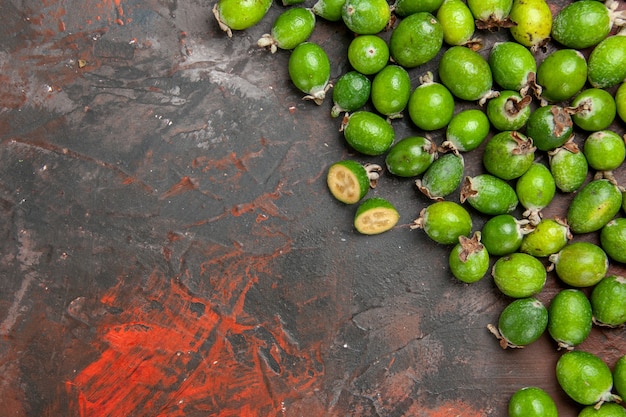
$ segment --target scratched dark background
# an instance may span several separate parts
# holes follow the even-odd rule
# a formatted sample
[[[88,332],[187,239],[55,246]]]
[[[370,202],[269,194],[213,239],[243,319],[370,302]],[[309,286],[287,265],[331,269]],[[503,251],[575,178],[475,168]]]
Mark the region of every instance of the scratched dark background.
[[[0,4],[0,405],[2,416],[360,416],[504,416],[509,396],[522,386],[537,385],[547,390],[557,402],[562,416],[575,416],[579,409],[557,386],[553,368],[560,354],[547,335],[526,349],[503,351],[486,329],[510,300],[498,293],[489,276],[470,286],[455,280],[447,270],[448,247],[437,245],[409,225],[428,203],[411,182],[386,175],[372,193],[390,199],[399,209],[402,219],[393,230],[373,238],[356,234],[351,223],[355,209],[333,201],[324,183],[327,166],[342,158],[382,162],[350,153],[338,129],[340,120],[330,118],[330,99],[320,107],[304,101],[288,79],[286,50],[272,55],[254,45],[284,8],[275,3],[262,23],[229,39],[217,26],[207,2],[115,0],[61,1],[3,0]],[[311,40],[323,46],[331,58],[333,80],[349,69],[345,53],[351,36],[341,24],[319,21]],[[610,365],[626,351],[625,329],[595,330],[581,348],[601,355]],[[545,216],[564,215],[570,196],[558,195]],[[561,286],[551,273],[540,299],[547,304]],[[469,176],[482,171],[479,150],[465,156]],[[405,120],[393,121],[398,138],[421,133]],[[410,71],[414,86],[425,71],[436,69],[436,61]],[[508,36],[502,31],[485,34],[485,49]],[[611,273],[626,274],[624,265],[612,264]],[[486,220],[473,212],[475,231]],[[619,181],[626,184],[626,168],[616,172]],[[568,2],[552,1],[553,13]],[[612,127],[623,134],[624,124],[616,121]],[[540,60],[554,45],[536,55]],[[431,133],[438,142],[444,132]],[[459,102],[460,109],[476,104]]]

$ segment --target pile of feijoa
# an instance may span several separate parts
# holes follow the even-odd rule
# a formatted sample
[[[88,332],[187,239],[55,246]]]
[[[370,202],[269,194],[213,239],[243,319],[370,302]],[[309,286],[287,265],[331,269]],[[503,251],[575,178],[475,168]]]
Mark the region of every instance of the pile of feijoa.
[[[612,371],[602,358],[577,348],[597,325],[623,332],[626,324],[626,274],[609,273],[611,265],[622,272],[626,263],[626,193],[623,185],[626,154],[626,8],[621,1],[580,0],[552,7],[544,0],[394,0],[318,0],[308,8],[303,0],[283,0],[284,9],[257,45],[274,53],[282,50],[289,54],[289,74],[293,86],[318,105],[328,104],[329,122],[335,122],[355,158],[337,161],[328,168],[326,180],[330,194],[346,207],[354,207],[354,229],[361,234],[374,235],[396,228],[401,215],[391,201],[378,196],[365,198],[382,174],[414,180],[416,191],[431,201],[409,227],[421,230],[436,244],[449,246],[449,269],[454,278],[469,284],[491,275],[496,288],[510,301],[496,323],[487,326],[504,348],[524,348],[547,332],[561,353],[554,373],[563,391],[582,407],[579,416],[626,416],[626,409],[618,404],[626,394],[626,342]],[[244,30],[260,22],[271,6],[271,0],[218,0],[213,10],[221,28],[231,36],[233,30]],[[331,60],[321,46],[308,40],[319,21],[342,23],[353,36],[347,42],[348,71],[333,81],[330,77]],[[510,398],[508,416],[557,417],[556,404],[541,387],[522,387]],[[545,305],[537,298],[551,273],[563,288]],[[467,175],[464,154],[481,151],[481,174]],[[544,216],[556,196],[565,196],[569,204],[563,217]],[[398,123],[413,129],[414,135],[395,137]],[[492,33],[505,33],[505,41],[489,42]],[[423,69],[437,57],[436,71]]]

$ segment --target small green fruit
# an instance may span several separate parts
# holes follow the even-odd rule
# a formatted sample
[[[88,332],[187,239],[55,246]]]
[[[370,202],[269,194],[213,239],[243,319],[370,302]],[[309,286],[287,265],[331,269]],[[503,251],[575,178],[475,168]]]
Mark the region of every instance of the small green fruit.
[[[526,227],[527,221],[518,220],[512,214],[501,214],[490,218],[483,226],[481,233],[481,241],[486,248],[490,255],[499,256],[507,255],[516,252],[520,247],[523,241],[524,236],[527,232]]]
[[[316,104],[321,105],[324,99],[329,86],[330,70],[330,61],[325,51],[318,44],[311,42],[305,42],[298,45],[291,53],[289,60],[288,67],[290,78],[293,83],[298,89],[307,94],[303,99],[308,99],[313,100]]]
[[[600,237],[601,246],[610,258],[617,262],[626,263],[626,218],[615,218],[607,223],[601,230]]]
[[[364,75],[356,71],[349,71],[340,77],[335,84],[333,88],[333,106],[331,109],[331,117],[338,117],[343,112],[352,112],[360,109],[366,104],[370,97],[371,87],[371,81]]]
[[[593,0],[580,0],[569,4],[559,11],[553,19],[552,38],[566,47],[577,49],[583,49],[596,45],[608,35],[612,25],[608,10],[603,3]]]
[[[408,112],[411,119],[416,126],[423,130],[430,131],[444,128],[450,121],[454,114],[455,103],[454,98],[450,91],[442,84],[432,81],[432,74],[428,73],[425,77],[422,77],[422,84],[412,91],[408,104]]]
[[[476,109],[467,109],[461,111],[452,117],[446,129],[446,146],[450,146],[460,152],[468,152],[477,148],[487,138],[490,128],[489,120],[483,111]]]
[[[227,33],[228,37],[232,37],[232,30],[245,30],[259,23],[267,13],[272,4],[272,0],[219,0],[212,9],[214,16],[218,23],[221,29]]]
[[[384,119],[380,116],[374,113],[366,111],[357,111],[348,116],[343,128],[344,137],[349,145],[357,151],[366,155],[376,156],[384,154],[391,146],[395,137],[395,133],[392,126]]]
[[[371,100],[373,105],[377,111],[391,119],[402,117],[402,112],[406,107],[409,101],[411,94],[411,81],[408,72],[403,68],[397,65],[388,65],[377,73],[372,82],[371,95]]]
[[[500,314],[497,331],[492,325],[488,326],[489,330],[500,340],[500,344],[503,349],[510,348],[519,348],[527,346],[539,339],[546,329],[548,322],[548,312],[544,305],[538,300],[532,297],[518,299],[513,301]]]
[[[428,206],[421,211],[419,218],[415,220],[411,226],[412,229],[421,228],[434,241],[441,244],[451,245],[458,243],[459,236],[469,236],[472,229],[472,220],[466,209],[459,204],[451,201],[437,201]]]
[[[559,252],[550,256],[549,259],[552,262],[557,275],[565,284],[579,288],[592,286],[598,283],[606,274],[608,270],[608,258],[605,252],[598,246],[592,243],[583,241],[577,241],[567,245]]]
[[[443,44],[443,29],[440,23],[431,13],[425,12],[419,12],[410,15],[402,20],[393,31],[390,38],[389,45],[391,55],[396,63],[406,68],[412,68],[426,63],[433,59],[440,50]]]
[[[492,270],[492,274],[495,284],[503,294],[513,298],[521,298],[530,297],[540,292],[545,285],[547,274],[546,270],[541,262],[536,258],[528,254],[516,252],[499,258],[494,264]]]
[[[327,184],[332,195],[338,200],[346,204],[353,204],[361,200],[367,193],[371,187],[374,187],[381,167],[373,164],[369,165],[364,165],[352,160],[344,160],[335,163],[330,166],[327,175]]]
[[[491,215],[505,214],[514,210],[517,206],[519,201],[516,193],[512,186],[505,181],[499,178],[489,174],[480,174],[473,177],[466,176],[460,194],[460,203],[468,202],[473,208],[484,214]]]
[[[494,44],[489,56],[488,62],[492,71],[494,81],[505,90],[510,90],[519,91],[526,88],[535,81],[537,67],[536,60],[528,48],[516,42],[509,41]],[[475,0],[482,2],[483,0]]]
[[[361,35],[371,35],[379,33],[388,25],[391,14],[389,5],[386,0],[346,0],[342,9],[342,20],[348,28],[355,33]]]
[[[552,15],[549,7],[545,0],[514,0],[510,15],[510,19],[515,25],[510,28],[510,32],[514,39],[521,44],[534,50],[543,46],[549,41],[552,28]]]
[[[565,221],[558,219],[543,219],[528,233],[524,235],[521,245],[519,249],[520,251],[536,257],[547,257],[560,251],[572,238],[569,227]]]
[[[526,210],[522,215],[529,219],[531,224],[535,225],[539,223],[541,219],[541,211],[550,204],[553,199],[556,192],[556,186],[555,181],[549,169],[544,165],[538,162],[534,162],[531,166],[517,181],[515,190],[521,204]]]
[[[594,324],[611,327],[617,327],[626,323],[626,278],[622,276],[611,275],[603,278],[595,286],[592,291],[590,299],[593,313]]]
[[[590,182],[583,187],[574,197],[568,209],[567,217],[567,221],[573,233],[578,234],[593,232],[599,230],[607,224],[618,212],[622,203],[622,194],[618,186],[605,179],[598,179]]]
[[[508,181],[519,177],[527,171],[533,164],[536,149],[533,143],[532,139],[517,131],[506,131],[497,133],[487,142],[483,155],[483,163],[487,171],[493,175]]]
[[[259,47],[268,48],[272,53],[276,52],[278,48],[282,49],[289,50],[308,40],[314,29],[316,21],[315,16],[311,9],[300,7],[295,7],[285,11],[277,17],[273,24],[270,34],[264,34],[257,42]]]
[[[492,89],[493,81],[490,66],[483,56],[476,52],[466,47],[460,46],[453,46],[444,52],[441,59],[438,70],[441,81],[452,93],[456,97],[463,100],[484,102],[488,99],[496,95]]]
[[[445,0],[437,12],[436,17],[442,25],[444,37],[444,42],[450,45],[464,45],[468,43],[474,34],[475,28],[474,17],[465,2],[458,0]]]
[[[431,199],[436,200],[442,200],[456,190],[462,182],[464,171],[464,159],[459,153],[447,153],[436,159],[428,168],[421,179],[415,181],[417,188],[425,195]]]
[[[591,353],[578,350],[574,350],[565,353],[558,359],[556,367],[556,373],[557,379],[561,387],[570,398],[582,405],[598,405],[606,401],[612,401],[616,398],[611,392],[613,383],[610,369],[602,359]]]
[[[588,76],[587,65],[584,55],[579,51],[572,49],[561,49],[553,52],[549,55],[539,64],[537,72],[537,82],[542,88],[541,98],[552,103],[568,100],[584,87]]]
[[[431,165],[437,156],[436,145],[430,140],[424,137],[418,136],[410,136],[400,140],[391,147],[385,158],[386,165],[389,172],[394,175],[401,177],[413,177],[424,173]]]
[[[555,183],[558,189],[567,193],[576,191],[583,185],[586,179],[588,171],[588,164],[584,154],[572,140],[563,146],[549,152],[549,163],[551,172],[555,180]]]
[[[536,387],[525,387],[515,392],[509,401],[508,408],[508,417],[558,417],[558,411],[554,401],[547,392],[540,388]]]
[[[461,281],[467,283],[473,283],[478,281],[483,278],[488,271],[489,267],[489,254],[485,248],[480,242],[480,232],[475,232],[471,239],[464,236],[459,236],[459,243],[452,248],[449,257],[449,264],[452,274]]]
[[[586,340],[590,333],[593,325],[591,304],[585,293],[577,289],[566,289],[558,292],[551,301],[548,310],[548,331],[552,338],[558,343],[559,349],[564,348],[570,350],[581,343]]]

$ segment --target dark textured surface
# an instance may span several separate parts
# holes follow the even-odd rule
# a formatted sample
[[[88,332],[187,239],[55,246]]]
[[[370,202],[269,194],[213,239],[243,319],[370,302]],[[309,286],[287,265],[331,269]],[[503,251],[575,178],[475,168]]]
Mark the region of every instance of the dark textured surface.
[[[554,366],[560,354],[547,334],[530,348],[503,351],[486,329],[510,300],[498,292],[489,276],[470,286],[455,280],[447,270],[448,247],[433,244],[422,231],[407,227],[429,202],[416,192],[413,182],[384,175],[371,195],[385,196],[399,208],[401,221],[393,230],[373,238],[356,234],[352,226],[353,208],[334,202],[325,186],[327,166],[348,156],[363,161],[383,161],[351,154],[338,130],[340,120],[329,117],[330,99],[320,107],[302,100],[287,75],[288,52],[269,53],[254,46],[283,8],[275,4],[261,24],[229,38],[218,28],[206,2],[111,0],[23,2],[0,2],[0,224],[0,404],[3,416],[466,416],[504,416],[509,396],[524,385],[538,385],[554,396],[562,416],[575,416],[579,408],[561,392],[555,381]],[[320,21],[312,37],[331,56],[333,80],[349,69],[345,53],[351,36],[342,25]],[[595,330],[581,348],[600,354],[610,365],[625,352],[625,329]],[[482,171],[480,149],[465,156],[468,176]],[[539,298],[546,304],[561,287],[553,273]],[[559,195],[545,214],[563,216],[570,196]],[[398,138],[419,133],[406,119],[393,122]],[[414,86],[426,71],[436,69],[436,61],[410,71]],[[493,43],[508,36],[504,30],[486,36],[485,56]],[[621,184],[626,182],[624,166],[615,173]],[[614,264],[610,272],[625,274],[624,266]],[[475,215],[476,231],[485,219]],[[613,127],[623,134],[624,124],[616,122]],[[553,12],[566,2],[554,1]],[[440,142],[443,131],[431,133]]]

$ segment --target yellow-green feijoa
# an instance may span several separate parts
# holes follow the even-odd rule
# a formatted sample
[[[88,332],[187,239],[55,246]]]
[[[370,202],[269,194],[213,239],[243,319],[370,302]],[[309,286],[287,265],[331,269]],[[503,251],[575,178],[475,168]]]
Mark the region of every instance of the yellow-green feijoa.
[[[536,50],[544,45],[549,41],[552,28],[552,14],[550,8],[545,0],[514,0],[509,17],[514,24],[510,28],[510,32],[514,39],[521,44],[533,50]]]
[[[588,171],[588,164],[584,155],[573,141],[571,141],[549,152],[549,163],[551,172],[554,178],[557,188],[563,192],[569,193],[578,190],[584,183],[586,179]]]
[[[532,230],[523,236],[521,244],[519,248],[520,251],[536,257],[547,257],[560,251],[573,238],[566,222],[558,218],[545,218],[540,221]]]
[[[609,222],[619,212],[622,202],[622,194],[618,186],[614,184],[608,179],[595,179],[588,183],[578,191],[571,202],[567,214],[567,221],[570,226],[571,231],[575,234],[580,234],[593,232],[599,230]]]
[[[420,136],[410,136],[404,138],[393,144],[387,153],[385,161],[388,171],[392,174],[401,177],[413,177],[423,173],[429,168],[437,156],[437,151],[436,146],[430,139]]]
[[[504,27],[509,27],[511,23],[509,16],[513,4],[513,0],[468,0],[467,4],[469,8],[476,20],[476,24],[477,28],[483,30]]]
[[[421,211],[419,217],[410,225],[411,229],[423,229],[427,236],[437,243],[449,245],[456,244],[460,236],[469,236],[472,229],[472,220],[468,211],[459,204],[452,201],[436,201],[425,208]]]
[[[328,21],[334,22],[342,20],[342,10],[346,0],[317,0],[313,6],[312,5],[312,10],[315,15],[320,17]]]
[[[521,348],[529,345],[539,339],[546,329],[548,322],[548,311],[541,301],[533,297],[526,297],[514,300],[504,308],[499,317],[497,329],[490,325],[488,327],[491,332],[500,340],[500,345],[503,349],[510,348]]]
[[[554,16],[551,34],[553,39],[568,48],[581,49],[587,48],[596,45],[604,39],[609,33],[613,25],[613,20],[618,17],[604,5],[604,3],[594,0],[580,0],[567,5],[563,8]]]
[[[377,111],[391,119],[401,117],[403,111],[407,106],[411,93],[411,81],[408,72],[400,66],[391,64],[387,66],[377,73],[372,82],[371,97],[372,104]]]
[[[412,14],[421,12],[425,12],[434,13],[442,4],[444,0],[396,0],[393,6],[393,10],[396,15],[402,17],[406,17]]]
[[[350,114],[342,127],[346,142],[355,150],[363,154],[373,156],[384,154],[391,146],[395,138],[395,133],[393,127],[382,117],[372,112],[361,110]]]
[[[459,236],[459,243],[454,246],[449,255],[449,264],[450,270],[454,277],[465,283],[473,283],[478,281],[484,277],[487,273],[489,268],[489,254],[484,246],[480,243],[480,232],[475,232],[471,238],[463,236]]]
[[[541,95],[542,99],[552,103],[565,101],[571,98],[584,87],[588,77],[587,64],[585,57],[580,51],[572,49],[559,49],[549,54],[539,65],[537,71],[537,82],[542,88]]]
[[[333,88],[333,106],[331,109],[331,117],[337,117],[344,112],[352,112],[360,109],[366,104],[370,97],[371,87],[371,81],[364,75],[356,71],[349,71],[340,77],[336,82]]]
[[[588,80],[593,87],[600,88],[610,88],[615,86],[622,82],[626,79],[626,31],[622,31],[615,35],[608,37],[600,42],[591,52],[588,59]]]
[[[580,412],[577,417],[626,417],[626,410],[623,406],[613,402],[606,402],[598,406],[594,405],[590,405],[583,408]]]
[[[354,70],[366,75],[372,75],[377,73],[386,67],[389,61],[389,48],[385,40],[377,35],[366,35],[368,34],[354,37],[348,47],[348,60]]]
[[[519,177],[516,183],[515,189],[520,203],[526,210],[523,214],[524,217],[529,219],[530,223],[535,225],[539,223],[541,219],[541,211],[551,203],[556,193],[556,183],[548,167],[539,162],[533,162],[531,166],[523,175]]]
[[[481,241],[486,248],[490,255],[499,256],[507,255],[516,252],[521,246],[524,236],[528,232],[526,228],[527,221],[519,220],[510,214],[500,214],[492,217],[486,221],[481,230]]]
[[[528,48],[516,42],[510,41],[496,43],[492,48],[488,60],[492,73],[494,81],[505,90],[521,91],[529,88],[531,84],[535,82],[537,67],[536,60]]]
[[[531,112],[526,125],[526,134],[533,139],[533,142],[537,149],[544,151],[551,151],[563,145],[573,137],[573,121],[569,112],[564,107],[557,105],[547,105],[538,108]]]
[[[460,99],[470,101],[478,101],[482,104],[497,94],[492,89],[493,83],[493,79],[490,67],[486,59],[479,53],[469,48],[461,46],[453,46],[445,51],[441,58],[438,71],[441,82],[449,89],[454,96]]]
[[[446,127],[454,115],[455,102],[452,94],[444,85],[433,81],[432,73],[429,73],[421,79],[422,83],[414,89],[410,96],[408,104],[408,110],[409,116],[413,123],[419,128],[426,131],[430,131],[440,129]]]
[[[218,0],[212,9],[214,16],[222,30],[226,32],[230,38],[232,35],[232,30],[245,30],[259,23],[267,13],[272,3],[272,0]]]
[[[626,158],[626,145],[624,137],[623,137],[611,130],[604,130],[594,132],[587,137],[583,146],[583,150],[589,166],[593,169],[599,171],[611,171],[620,167]]]
[[[354,218],[354,225],[356,230],[363,234],[370,235],[374,235],[382,233],[392,229],[396,225],[400,218],[399,213],[395,207],[390,202],[383,198],[379,197],[372,197],[362,202],[357,209]]]
[[[324,99],[329,86],[330,70],[330,62],[328,56],[322,47],[315,43],[311,42],[303,42],[294,48],[289,58],[288,67],[290,78],[294,85],[307,95],[303,99],[312,100],[317,104],[321,105]]]
[[[445,0],[437,12],[436,17],[442,25],[444,38],[444,42],[450,45],[465,45],[471,40],[475,30],[474,16],[465,2],[458,0]]]
[[[626,323],[626,279],[624,276],[610,275],[605,277],[594,286],[590,298],[594,323],[598,325],[612,327],[620,326]]]
[[[626,398],[626,355],[619,358],[616,362],[613,369],[613,373],[614,387],[618,395],[623,398]]]
[[[342,19],[346,26],[352,31],[357,34],[363,35],[368,34],[376,34],[382,31],[389,23],[391,13],[389,5],[386,0],[346,0],[342,9]]]
[[[332,164],[329,169],[327,175],[327,185],[332,195],[338,200],[346,204],[354,204],[361,200],[368,193],[369,189],[374,187],[378,178],[381,167],[375,164],[366,164],[364,165],[353,160],[343,160]]]
[[[453,193],[460,185],[462,181],[464,173],[464,157],[459,153],[451,152],[438,157],[428,168],[425,172],[422,178],[415,181],[417,188],[425,195],[431,199],[436,200],[442,200],[447,196]]]
[[[499,131],[510,131],[522,129],[526,124],[531,114],[531,109],[530,105],[532,100],[531,96],[526,96],[522,97],[517,91],[509,90],[505,90],[500,92],[499,96],[491,99],[487,104],[486,112],[492,126]]]
[[[558,292],[552,299],[548,308],[548,331],[553,340],[557,343],[559,348],[571,349],[586,340],[590,333],[593,325],[591,304],[585,293],[578,289],[565,289]]]
[[[558,417],[558,409],[552,397],[544,390],[538,387],[531,386],[522,388],[515,392],[509,401],[508,408],[508,417]]]
[[[607,364],[598,356],[589,352],[578,350],[573,350],[565,353],[558,359],[556,367],[556,375],[558,383],[566,394],[572,399],[582,405],[595,405],[599,406],[602,402],[613,401],[617,398],[611,392],[613,381],[611,371]]]
[[[595,88],[590,88],[584,90],[571,101],[572,120],[581,129],[594,132],[606,129],[611,125],[615,118],[616,114],[616,104],[612,94],[603,89]]]
[[[308,40],[314,29],[316,21],[315,16],[311,9],[302,7],[295,7],[286,10],[278,16],[274,22],[270,33],[262,36],[257,42],[259,47],[268,48],[273,54],[279,49],[291,50],[298,45]]]
[[[617,90],[615,94],[615,99],[616,103],[617,113],[619,117],[622,121],[626,122],[626,82],[620,85]]]
[[[445,141],[446,146],[450,146],[460,152],[468,152],[479,147],[488,136],[490,129],[490,123],[488,118],[484,112],[478,109],[465,109],[454,115],[446,128]]]
[[[557,276],[566,284],[577,288],[590,287],[598,283],[606,274],[608,270],[608,258],[602,248],[590,242],[582,241],[577,241],[566,245],[562,250],[557,253],[550,256],[549,259],[552,263]]]
[[[530,168],[534,160],[536,147],[534,146],[532,138],[528,137],[517,131],[504,131],[496,134],[488,141],[485,147],[482,160],[484,166],[489,173],[507,181],[520,177],[524,173]]]
[[[460,193],[460,199],[461,203],[467,202],[475,209],[484,214],[491,215],[497,215],[509,213],[517,207],[519,201],[516,193],[512,186],[507,182],[495,176],[488,174],[480,174],[473,177],[466,176]]]
[[[610,221],[601,229],[600,236],[600,242],[601,246],[610,258],[617,262],[626,263],[626,218],[620,218],[616,218]]]
[[[546,283],[547,273],[545,267],[538,259],[530,255],[520,252],[516,252],[497,259],[492,268],[492,274],[495,284],[502,293],[513,298],[523,298],[530,297],[541,292]]]
[[[389,47],[391,56],[396,63],[406,68],[412,68],[426,63],[433,59],[441,49],[443,44],[443,29],[439,21],[430,12],[419,12],[410,15],[402,20],[393,30],[389,42]]]

